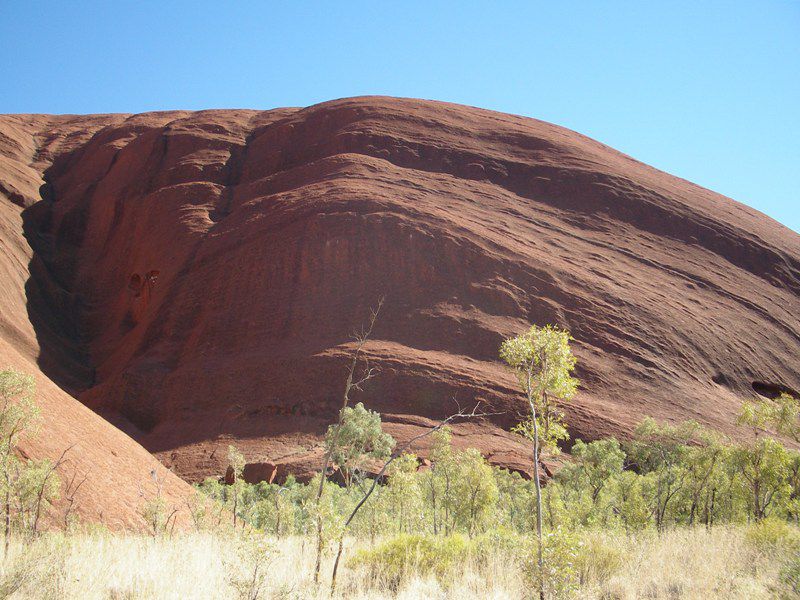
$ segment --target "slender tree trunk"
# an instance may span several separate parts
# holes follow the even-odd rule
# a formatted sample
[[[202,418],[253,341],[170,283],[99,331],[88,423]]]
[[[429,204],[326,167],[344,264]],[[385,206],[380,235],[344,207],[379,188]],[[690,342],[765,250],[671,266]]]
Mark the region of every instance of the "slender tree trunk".
[[[753,490],[754,492],[754,515],[756,521],[760,521],[762,517],[762,511],[760,499],[760,482],[757,478],[754,482]]]
[[[539,580],[539,591],[540,599],[544,600],[544,588],[543,555],[542,511],[542,498],[541,485],[539,471],[539,456],[538,427],[534,420],[534,458],[535,480],[537,511],[537,520],[538,558]]]
[[[3,451],[2,463],[3,467],[3,474],[5,487],[4,496],[4,559],[8,558],[11,531],[11,490],[10,455],[10,438]]]
[[[235,492],[234,491],[233,512],[233,527],[234,531],[236,529],[237,521],[238,496],[239,495]]]
[[[335,592],[338,567],[343,550],[343,545],[344,535],[339,539],[337,552],[333,567],[331,583],[330,595],[333,596]]]
[[[445,484],[444,507],[445,511],[444,516],[445,534],[446,536],[450,534],[450,482],[449,471],[445,478]]]
[[[541,484],[539,470],[539,435],[535,404],[533,398],[533,393],[531,387],[532,374],[530,365],[528,369],[527,391],[528,399],[532,417],[534,429],[534,446],[533,450],[534,472],[534,478],[536,494],[537,513],[536,516],[537,538],[538,556],[537,562],[538,566],[538,576],[539,594],[540,600],[545,600],[544,587],[543,554],[542,511],[542,499]]]
[[[384,301],[383,296],[379,301],[377,307],[372,311],[368,327],[356,336],[356,348],[352,355],[344,390],[342,404],[336,425],[341,426],[343,417],[343,411],[349,404],[349,395],[352,390],[359,390],[361,385],[374,376],[374,372],[369,366],[359,380],[354,379],[355,372],[361,358],[363,348],[371,334]],[[323,547],[323,524],[320,509],[321,499],[324,489],[324,484],[331,457],[331,449],[325,452],[321,473],[320,482],[316,497],[317,519],[317,549],[314,574],[314,583],[318,585]],[[334,442],[334,447],[338,442],[338,429]],[[341,543],[339,551],[341,554]]]
[[[352,510],[345,522],[338,540],[338,548],[333,568],[331,579],[330,595],[333,596],[335,593],[338,568],[343,549],[343,545],[344,537],[351,523],[362,506],[367,502],[386,472],[389,466],[396,458],[400,456],[418,440],[439,430],[455,418],[460,416],[472,417],[479,416],[476,414],[477,404],[476,408],[469,414],[461,412],[455,414],[442,421],[436,426],[412,438],[401,448],[395,450],[395,451],[384,464],[380,471],[373,480],[369,488]],[[486,413],[480,416],[487,416]]]
[[[318,496],[317,501],[317,542],[314,575],[314,582],[316,585],[319,581],[319,574],[321,566],[321,558],[323,550],[323,529],[322,518],[320,510],[320,499]]]
[[[10,482],[7,474],[6,476],[6,486],[4,504],[5,519],[4,532],[4,558],[8,557],[10,539],[11,519],[10,494]]]
[[[436,496],[434,474],[432,469],[431,474],[431,488],[432,510],[433,531],[434,535],[438,535],[437,510]]]
[[[716,487],[712,491],[711,501],[710,508],[708,523],[709,529],[713,528],[714,514],[715,507]]]

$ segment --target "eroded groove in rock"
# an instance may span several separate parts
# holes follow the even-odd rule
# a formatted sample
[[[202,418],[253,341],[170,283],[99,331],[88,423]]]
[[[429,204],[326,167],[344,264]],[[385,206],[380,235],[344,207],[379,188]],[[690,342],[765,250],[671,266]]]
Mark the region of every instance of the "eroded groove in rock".
[[[94,384],[89,348],[93,336],[84,336],[74,317],[81,301],[68,284],[62,265],[76,263],[60,260],[57,254],[65,245],[55,245],[49,222],[50,204],[59,200],[41,176],[54,160],[86,146],[96,134],[111,125],[117,126],[125,120],[125,115],[85,117],[26,115],[0,116],[0,258],[0,368],[10,367],[35,376],[37,388],[36,401],[41,409],[42,419],[38,435],[23,439],[20,452],[29,457],[57,460],[66,451],[60,470],[61,482],[82,482],[72,501],[62,498],[46,518],[49,526],[63,527],[67,508],[84,522],[100,522],[114,529],[143,529],[145,524],[141,511],[142,503],[156,493],[152,472],[156,472],[162,487],[163,498],[170,506],[182,506],[193,493],[189,485],[164,469],[145,449],[63,390],[79,391]],[[187,515],[180,514],[177,521],[186,523]],[[52,382],[58,379],[62,389]]]

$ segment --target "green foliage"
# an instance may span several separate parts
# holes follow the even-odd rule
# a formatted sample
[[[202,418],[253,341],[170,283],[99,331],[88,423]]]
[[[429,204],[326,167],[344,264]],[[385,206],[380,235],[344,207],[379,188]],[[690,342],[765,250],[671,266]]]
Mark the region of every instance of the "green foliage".
[[[154,538],[166,534],[168,524],[167,503],[159,494],[144,501],[140,509],[141,514],[147,524],[150,533]]]
[[[527,417],[512,430],[533,441],[533,451],[537,544],[537,585],[540,596],[544,597],[546,585],[546,565],[543,561],[544,548],[543,531],[543,510],[539,463],[542,450],[547,450],[552,453],[558,452],[558,442],[569,439],[564,420],[564,415],[555,400],[570,401],[577,389],[577,380],[570,376],[577,362],[570,349],[570,333],[549,325],[542,327],[534,325],[527,332],[504,341],[500,349],[500,356],[515,374],[528,401],[530,411]]]
[[[800,441],[800,402],[784,392],[778,399],[744,403],[738,422],[753,429],[756,439],[753,443],[737,445],[731,452],[731,464],[736,473],[736,480],[745,496],[749,511],[758,521],[778,512],[786,511],[797,519],[800,513],[800,455],[786,448],[774,438],[760,436],[770,427],[774,427],[778,432]]]
[[[550,484],[546,492],[545,507],[549,525],[554,526],[559,524],[589,526],[594,525],[608,525],[613,521],[614,499],[612,485],[622,473],[625,455],[616,439],[611,438],[586,444],[581,440],[577,440],[572,449],[573,462],[566,465],[555,477],[555,482]]]
[[[563,413],[554,400],[569,401],[575,394],[578,382],[571,375],[576,363],[569,344],[572,339],[568,332],[549,325],[539,327],[534,325],[526,332],[503,342],[500,351],[500,357],[515,374],[531,406],[531,415],[516,427],[515,431],[533,440],[538,435],[538,442],[543,448],[556,453],[559,441],[569,439],[563,420]]]
[[[429,511],[429,519],[433,533],[449,534],[458,531],[473,535],[486,529],[493,520],[496,510],[499,493],[492,469],[480,453],[476,449],[456,450],[452,447],[452,435],[449,428],[444,428],[433,434],[433,445],[431,453],[432,468],[419,476],[422,482],[421,486]]]
[[[761,437],[752,445],[729,446],[724,439],[691,422],[668,426],[647,419],[637,428],[635,439],[623,445],[611,438],[586,443],[577,439],[569,461],[543,489],[543,519],[547,530],[601,529],[632,531],[701,524],[709,528],[718,524],[754,521],[767,517],[796,521],[800,494],[800,455],[771,438]],[[389,469],[387,480],[358,514],[350,527],[350,534],[371,539],[394,534],[448,535],[460,533],[477,539],[497,530],[522,534],[531,532],[535,515],[535,491],[533,483],[514,472],[493,467],[474,449],[460,450],[453,447],[451,430],[444,428],[432,435],[431,467],[419,471],[417,458],[409,453],[397,458]],[[203,513],[210,527],[217,526],[238,497],[237,513],[244,524],[279,536],[307,534],[315,530],[316,514],[323,518],[325,542],[337,539],[344,521],[363,494],[360,484],[345,488],[326,480],[318,510],[314,501],[318,477],[304,485],[291,478],[281,485],[275,483],[241,484],[238,488],[210,479],[198,486],[213,502],[195,510]],[[754,492],[756,482],[760,501],[756,504]]]
[[[607,483],[622,472],[625,456],[618,441],[614,437],[585,444],[582,440],[577,440],[571,451],[574,461],[575,477],[579,478],[582,485],[588,486],[593,503],[598,504],[602,492]]]
[[[433,464],[430,470],[423,475],[423,485],[430,510],[431,525],[433,533],[449,533],[452,529],[451,515],[454,514],[453,506],[455,502],[454,493],[454,483],[457,475],[452,442],[452,431],[446,426],[432,435],[432,446],[430,456]]]
[[[623,471],[611,482],[613,510],[626,531],[633,531],[647,528],[653,513],[651,507],[653,503],[654,489],[652,478],[640,475],[632,471]]]
[[[542,577],[544,585],[545,598],[572,598],[579,587],[589,585],[600,586],[613,577],[623,566],[625,559],[624,549],[618,539],[610,537],[604,533],[558,527],[544,535],[543,552],[544,556]],[[534,551],[533,542],[529,537],[517,541],[517,548],[527,585],[533,589],[538,587],[540,574]]]
[[[575,568],[580,585],[603,585],[609,580],[620,570],[626,559],[624,546],[620,538],[610,537],[608,533],[593,532],[583,536],[575,557]]]
[[[48,511],[53,501],[59,497],[60,480],[56,472],[57,465],[48,459],[38,460],[21,458],[18,445],[25,436],[32,436],[36,434],[40,417],[39,407],[34,403],[35,383],[31,376],[10,369],[0,370],[0,496],[6,524],[4,531],[6,538],[14,531],[37,533],[41,517]]]
[[[174,519],[178,510],[168,505],[163,495],[163,479],[159,477],[158,470],[154,469],[151,473],[151,477],[155,487],[155,493],[151,494],[147,494],[140,487],[140,495],[143,499],[143,503],[140,508],[140,513],[144,519],[148,527],[149,532],[154,538],[171,533],[170,526],[174,526]]]
[[[230,476],[232,479],[228,495],[230,499],[230,508],[233,520],[233,527],[236,528],[239,517],[243,517],[240,507],[240,500],[247,487],[243,477],[244,468],[246,463],[244,456],[238,449],[229,444],[227,458],[227,468],[226,477]]]
[[[227,580],[240,600],[257,600],[265,596],[263,592],[270,574],[269,568],[276,554],[275,548],[264,536],[250,533],[236,538],[236,552],[233,560],[226,562]]]
[[[373,548],[357,552],[350,561],[350,566],[367,568],[371,579],[384,582],[386,586],[395,589],[398,585],[409,573],[423,577],[434,575],[444,584],[451,579],[456,569],[464,563],[471,551],[471,545],[465,537],[458,534],[445,537],[401,534]]]
[[[550,325],[539,327],[534,325],[526,332],[503,342],[499,356],[516,372],[523,390],[531,389],[536,396],[547,392],[560,399],[569,399],[574,395],[578,382],[570,375],[577,361],[570,351],[569,343],[572,339],[568,332]]]
[[[769,517],[747,527],[744,538],[752,545],[761,551],[772,554],[794,552],[800,552],[800,534],[796,528],[789,525],[786,521],[773,517]]]
[[[454,517],[457,523],[462,523],[469,535],[483,529],[490,519],[498,498],[498,490],[492,474],[492,470],[478,450],[471,448],[456,454],[458,476],[455,483]]]
[[[634,438],[628,446],[628,456],[641,472],[650,474],[654,491],[652,498],[652,510],[657,528],[661,530],[666,526],[670,509],[674,508],[674,504],[678,495],[686,487],[688,478],[687,467],[691,455],[690,444],[703,438],[706,432],[699,424],[693,421],[684,422],[677,425],[661,424],[650,418],[645,418],[634,432]]]
[[[534,493],[532,481],[526,480],[517,472],[499,468],[493,468],[492,470],[498,491],[498,497],[494,519],[494,530],[500,529],[514,531],[529,531],[533,529],[533,516],[534,512],[532,502]]]
[[[739,476],[738,479],[742,492],[746,497],[752,515],[757,519],[763,519],[781,508],[785,501],[791,497],[792,489],[787,476],[792,457],[789,451],[774,438],[761,438],[751,445],[734,447],[731,456],[731,461]]]
[[[532,540],[528,542],[525,548],[525,559],[522,565],[522,571],[528,586],[533,590],[539,588],[540,578],[543,583],[545,598],[570,598],[577,589],[579,583],[578,572],[578,556],[580,549],[580,538],[575,531],[561,528],[557,528],[543,535],[543,566],[541,573],[536,557],[536,552]]]
[[[236,447],[230,445],[228,446],[227,465],[230,468],[235,479],[241,479],[242,477],[246,461],[243,455]]]
[[[423,527],[424,493],[422,486],[422,478],[418,476],[417,471],[418,466],[417,457],[411,454],[404,454],[394,461],[390,468],[388,483],[384,492],[379,498],[380,509],[393,516],[394,524],[384,523],[384,528],[392,528],[401,533],[418,531]]]
[[[368,460],[384,460],[389,457],[395,445],[393,438],[382,431],[380,415],[376,412],[366,409],[363,404],[359,402],[353,407],[345,407],[342,411],[340,422],[330,426],[327,432],[325,442],[332,461],[342,469],[345,477],[345,483],[349,487],[360,473]]]
[[[792,437],[796,441],[800,442],[800,400],[786,393],[783,393],[774,401],[776,408],[772,414],[772,421],[779,433]]]
[[[800,401],[786,393],[781,393],[777,399],[762,399],[758,401],[749,401],[744,403],[738,420],[739,424],[751,427],[757,435],[771,427],[779,433],[791,437],[796,441],[800,441]]]
[[[39,418],[39,408],[34,404],[35,383],[33,377],[10,369],[0,370],[0,438],[3,452],[8,452],[16,446],[23,435],[35,433],[35,427]]]

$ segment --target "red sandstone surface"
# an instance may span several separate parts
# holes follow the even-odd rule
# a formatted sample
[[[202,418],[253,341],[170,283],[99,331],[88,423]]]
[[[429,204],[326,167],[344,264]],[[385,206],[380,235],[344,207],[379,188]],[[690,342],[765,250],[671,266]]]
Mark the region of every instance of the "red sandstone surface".
[[[169,506],[181,507],[192,492],[190,487],[162,466],[139,444],[89,409],[53,382],[49,375],[51,366],[46,361],[48,344],[57,339],[69,319],[55,307],[34,308],[30,298],[39,280],[35,273],[46,266],[34,253],[23,233],[26,208],[38,201],[42,174],[60,152],[69,152],[85,143],[98,131],[116,119],[99,117],[0,116],[0,295],[0,369],[12,368],[35,376],[37,388],[36,399],[42,416],[37,436],[23,439],[20,450],[26,456],[56,460],[66,451],[61,475],[63,497],[50,517],[50,526],[62,526],[66,512],[85,521],[101,522],[113,529],[139,529],[145,526],[140,512],[145,502],[157,494],[157,480]],[[63,372],[71,372],[72,359],[64,354]],[[62,299],[71,293],[61,288]]]
[[[383,295],[386,299],[366,353],[380,372],[355,399],[382,413],[388,431],[402,441],[433,420],[479,400],[498,417],[455,426],[457,444],[479,447],[496,464],[529,471],[529,450],[507,431],[524,408],[512,377],[497,360],[500,341],[534,323],[566,326],[574,335],[581,391],[566,411],[573,437],[624,436],[646,415],[669,420],[696,419],[731,434],[741,400],[780,389],[800,390],[800,235],[744,205],[650,167],[584,136],[540,121],[444,103],[371,97],[340,100],[301,109],[229,110],[65,117],[14,115],[0,117],[0,209],[2,216],[0,359],[38,372],[47,395],[48,429],[81,440],[81,458],[94,463],[97,492],[135,479],[149,457],[137,444],[80,404],[105,417],[189,481],[220,473],[228,442],[244,450],[250,479],[310,470],[320,455],[320,437],[339,405],[352,334]],[[116,451],[116,466],[100,464]]]

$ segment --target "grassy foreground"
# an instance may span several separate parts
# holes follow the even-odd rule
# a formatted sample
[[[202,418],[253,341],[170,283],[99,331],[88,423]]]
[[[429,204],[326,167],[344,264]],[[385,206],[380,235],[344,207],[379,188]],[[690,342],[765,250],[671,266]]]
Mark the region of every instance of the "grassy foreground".
[[[322,585],[313,585],[314,543],[310,538],[291,537],[282,539],[197,533],[158,538],[101,533],[61,534],[46,534],[29,543],[14,542],[0,575],[0,598],[102,599],[273,598],[300,599],[329,597],[328,585],[332,556],[323,564]],[[573,567],[576,585],[564,597],[617,599],[650,598],[788,598],[793,597],[790,565],[798,549],[770,536],[754,537],[752,527],[719,527],[709,532],[702,528],[676,529],[660,535],[650,532],[634,534],[584,533],[579,544],[588,551],[576,557]],[[351,557],[342,571],[336,596],[342,598],[425,598],[429,599],[528,598],[533,595],[518,561],[499,543],[479,560],[472,557],[461,558],[448,569],[429,568],[423,577],[414,565],[418,558],[404,554],[401,565],[369,563],[370,543],[351,540],[346,553]]]

